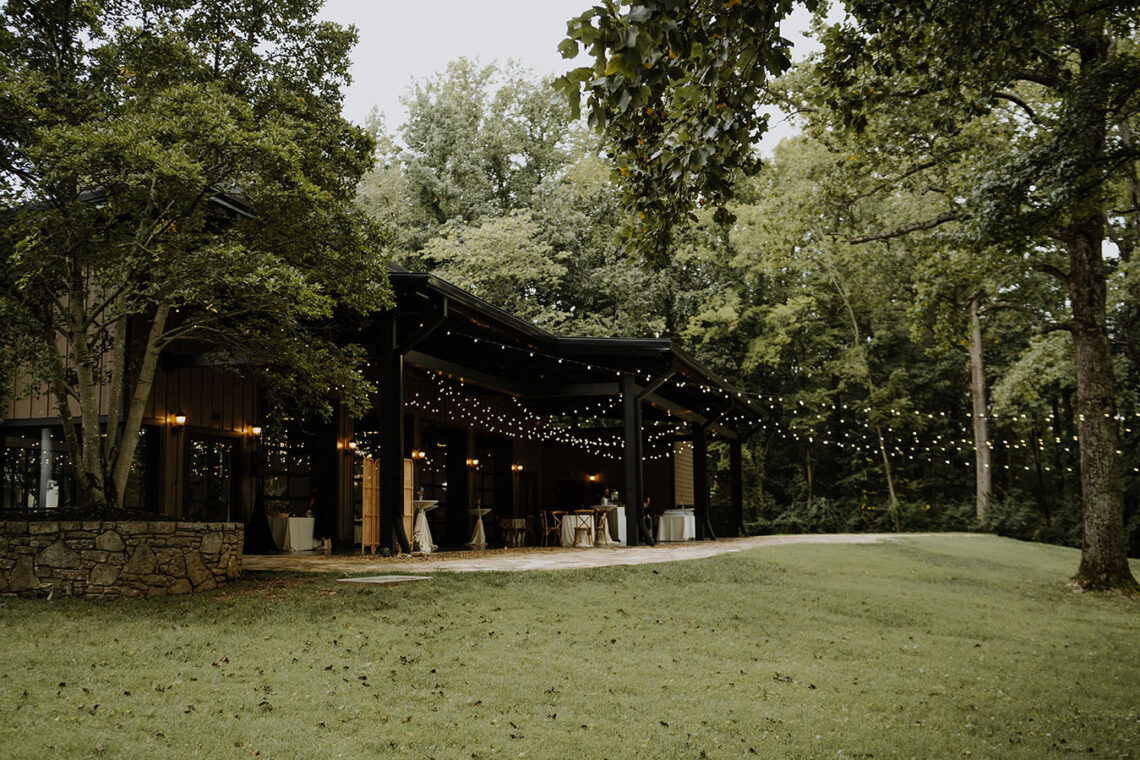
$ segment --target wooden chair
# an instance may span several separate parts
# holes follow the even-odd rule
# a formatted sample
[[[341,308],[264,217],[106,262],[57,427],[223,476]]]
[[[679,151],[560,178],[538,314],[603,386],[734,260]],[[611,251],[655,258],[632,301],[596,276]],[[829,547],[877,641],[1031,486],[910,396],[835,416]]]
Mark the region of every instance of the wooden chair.
[[[567,513],[563,511],[541,511],[540,515],[542,526],[542,540],[543,546],[548,546],[549,537],[552,533],[556,536],[556,540],[560,545],[561,539],[561,532],[562,528],[561,523],[562,517]]]
[[[608,529],[607,520],[608,512],[599,509],[595,511],[594,518],[595,536],[595,545],[599,541],[601,536],[605,535],[608,536]]]
[[[576,518],[574,525],[575,529],[575,536],[574,545],[578,546],[584,543],[593,544],[592,538],[594,534],[595,514],[595,510],[590,509],[574,510]]]

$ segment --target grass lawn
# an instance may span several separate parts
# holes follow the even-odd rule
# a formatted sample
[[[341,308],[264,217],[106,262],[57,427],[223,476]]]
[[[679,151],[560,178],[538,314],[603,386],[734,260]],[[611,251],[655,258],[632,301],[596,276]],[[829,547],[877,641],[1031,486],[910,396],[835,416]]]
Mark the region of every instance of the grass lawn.
[[[575,571],[438,575],[423,583],[371,588],[336,583],[334,576],[263,576],[206,594],[149,601],[4,600],[0,607],[0,757],[427,758],[947,758],[1140,757],[1140,601],[1070,593],[1063,584],[1079,562],[1075,551],[982,536],[909,537],[881,545],[794,545],[671,564]]]

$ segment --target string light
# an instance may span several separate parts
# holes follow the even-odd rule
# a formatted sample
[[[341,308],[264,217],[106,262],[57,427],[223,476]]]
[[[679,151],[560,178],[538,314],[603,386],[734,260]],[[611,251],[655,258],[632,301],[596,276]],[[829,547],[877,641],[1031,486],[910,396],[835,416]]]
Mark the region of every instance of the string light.
[[[699,394],[712,407],[721,402],[727,408],[715,421],[730,428],[743,423],[785,439],[832,447],[851,452],[880,456],[882,451],[911,460],[951,465],[956,457],[973,456],[975,449],[972,426],[977,417],[999,428],[1039,422],[1050,426],[1056,418],[1051,412],[1036,418],[1026,413],[949,415],[945,410],[934,412],[895,407],[873,408],[864,403],[827,401],[816,404],[778,395],[722,388],[678,373],[669,379],[669,385]],[[485,431],[530,440],[561,444],[607,458],[620,458],[624,444],[620,427],[605,428],[620,417],[620,394],[585,402],[556,414],[542,414],[516,397],[496,395],[494,402],[482,401],[475,394],[440,384],[430,393],[414,393],[408,405],[452,422],[465,422]],[[629,371],[547,353],[532,345],[511,345],[449,329],[446,334],[531,358],[540,357],[562,365],[577,366],[591,372],[611,373],[619,377]],[[667,415],[659,430],[646,419],[644,433],[647,460],[671,456],[671,451],[650,451],[651,446],[685,434],[684,424],[668,409],[662,410]],[[1061,445],[1060,436],[1006,437],[997,439],[1007,451],[1042,453],[1050,443]],[[1104,416],[1120,423],[1122,436],[1133,433],[1128,420],[1140,419],[1140,411]],[[651,372],[632,371],[637,382],[648,384],[654,380]],[[842,430],[821,434],[812,432],[822,422]],[[918,433],[934,423],[944,429],[923,438]],[[751,407],[746,414],[736,402],[746,401]],[[757,418],[755,411],[765,412],[771,419]],[[985,445],[993,451],[996,442],[990,439]],[[1065,453],[1072,454],[1073,446],[1061,446]],[[442,383],[443,372],[430,376]],[[510,399],[509,412],[500,401]],[[1079,437],[1073,434],[1071,444],[1079,444]],[[1044,472],[1055,469],[1043,464]],[[888,442],[887,436],[902,439]]]

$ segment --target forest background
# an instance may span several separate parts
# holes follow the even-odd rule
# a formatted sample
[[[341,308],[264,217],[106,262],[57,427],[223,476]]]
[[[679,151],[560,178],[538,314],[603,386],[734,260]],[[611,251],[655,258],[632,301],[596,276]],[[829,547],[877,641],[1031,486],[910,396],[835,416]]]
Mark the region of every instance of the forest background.
[[[639,220],[622,198],[622,173],[600,136],[571,114],[565,95],[524,69],[461,59],[411,89],[405,100],[407,119],[394,127],[375,114],[366,126],[377,140],[377,165],[360,183],[357,203],[385,229],[392,262],[414,271],[430,271],[555,334],[673,338],[769,412],[744,449],[746,529],[750,532],[983,529],[1018,538],[1081,545],[1081,505],[1072,339],[1068,333],[1041,327],[1067,313],[1065,290],[1028,256],[998,255],[966,245],[956,224],[940,224],[899,235],[874,235],[945,208],[947,194],[962,177],[907,158],[877,155],[872,137],[852,138],[811,117],[814,82],[810,59],[773,83],[768,96],[805,115],[803,135],[782,142],[755,177],[738,180],[726,215],[698,209],[674,231],[668,257],[635,256],[629,239]],[[1128,554],[1140,556],[1140,397],[1140,331],[1135,214],[1110,218],[1109,320],[1117,381]],[[956,137],[956,151],[979,163],[1024,126],[1024,105],[1010,100]],[[715,448],[714,504],[727,501],[727,450]],[[989,430],[984,459],[975,450],[976,400]],[[980,497],[975,470],[981,462],[991,474],[988,498]],[[1113,187],[1124,208],[1136,182]]]

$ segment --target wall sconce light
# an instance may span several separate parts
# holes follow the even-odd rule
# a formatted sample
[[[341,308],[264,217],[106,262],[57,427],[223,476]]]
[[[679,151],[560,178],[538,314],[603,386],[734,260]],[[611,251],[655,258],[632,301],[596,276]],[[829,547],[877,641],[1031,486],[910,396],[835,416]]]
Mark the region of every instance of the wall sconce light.
[[[412,460],[422,460],[426,459],[426,452],[421,450],[412,450],[411,455]]]
[[[598,476],[594,474],[588,474],[587,478],[589,482],[595,482],[598,480]]]
[[[250,434],[254,437],[261,437],[263,429],[261,426],[252,426],[250,429]]]
[[[179,410],[172,416],[172,430],[176,433],[181,433],[185,428],[187,421],[187,416]]]
[[[473,470],[478,468],[479,464],[479,459],[475,458],[467,458],[466,463],[468,468]]]
[[[358,445],[355,440],[348,440],[347,445],[348,449],[355,451]]]
[[[525,467],[521,464],[512,464],[511,467],[512,472],[517,473],[521,472]]]

